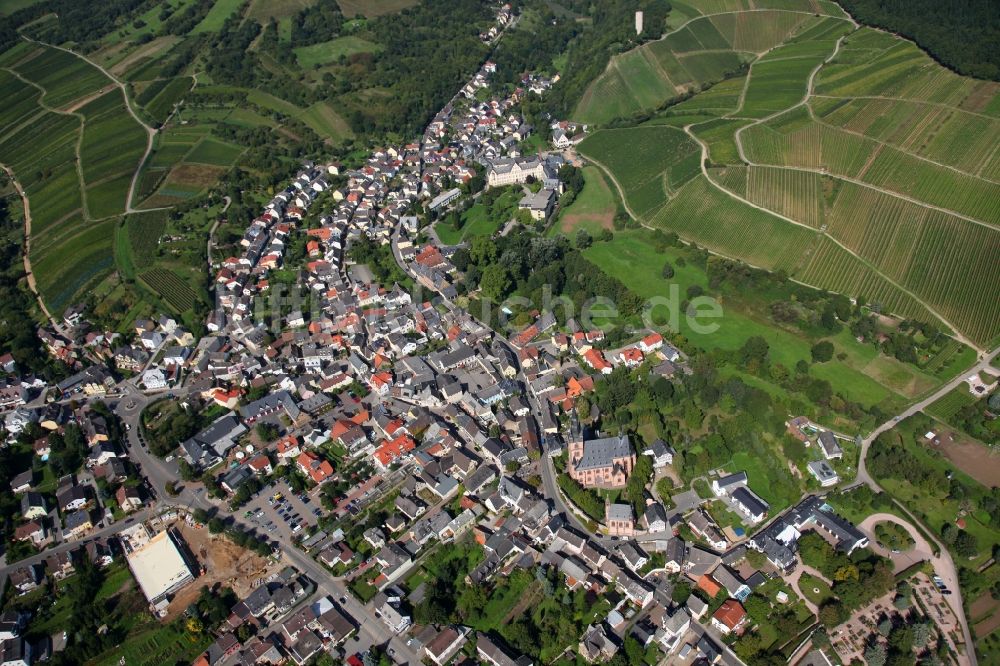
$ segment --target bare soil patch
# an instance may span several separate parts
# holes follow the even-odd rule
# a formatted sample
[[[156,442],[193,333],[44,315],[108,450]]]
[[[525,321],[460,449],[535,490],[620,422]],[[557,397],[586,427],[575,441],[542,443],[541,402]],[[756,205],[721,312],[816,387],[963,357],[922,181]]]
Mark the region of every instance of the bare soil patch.
[[[971,603],[969,611],[969,618],[974,621],[978,621],[986,618],[989,614],[997,609],[1000,605],[1000,601],[994,600],[988,592],[982,594]]]
[[[560,221],[560,230],[568,234],[581,225],[587,223],[593,223],[605,229],[613,229],[613,213],[604,213],[602,214],[590,213],[584,214],[575,214],[563,215]]]
[[[998,602],[994,600],[987,595],[984,595],[987,601],[992,602],[993,607],[992,614],[987,616],[983,619],[974,625],[974,629],[977,639],[981,640],[995,631],[1000,627],[1000,610]],[[984,600],[982,596],[977,602]]]
[[[122,76],[135,64],[141,59],[152,56],[172,46],[179,38],[175,36],[163,36],[155,39],[140,47],[109,68],[109,71],[116,76]]]
[[[929,445],[938,450],[951,462],[961,470],[988,488],[1000,485],[1000,456],[993,452],[986,446],[956,431],[949,430],[953,435],[952,441],[939,446]]]
[[[73,113],[82,107],[102,96],[111,90],[118,87],[113,85],[109,85],[102,88],[93,94],[85,96],[73,102],[62,110],[66,113]]]
[[[201,188],[215,183],[220,175],[226,171],[226,167],[215,166],[200,164],[182,164],[173,168],[167,178],[167,183],[172,184]]]
[[[282,567],[281,563],[275,563],[248,550],[241,548],[222,535],[212,535],[206,527],[196,528],[183,521],[177,521],[173,526],[180,532],[199,565],[205,567],[206,573],[198,578],[191,584],[180,590],[170,604],[168,619],[175,617],[196,600],[203,585],[211,587],[218,583],[232,588],[238,597],[245,598],[256,585],[256,582]]]

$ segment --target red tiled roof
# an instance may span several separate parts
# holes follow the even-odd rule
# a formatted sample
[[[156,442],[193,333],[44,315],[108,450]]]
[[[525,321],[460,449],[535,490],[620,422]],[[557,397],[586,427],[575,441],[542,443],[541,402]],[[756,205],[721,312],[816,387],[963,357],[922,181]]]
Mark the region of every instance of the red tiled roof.
[[[380,461],[383,466],[387,466],[400,457],[411,451],[416,447],[416,443],[410,435],[404,434],[393,439],[383,442],[375,452],[376,458]]]
[[[727,599],[712,616],[717,620],[726,626],[731,630],[737,628],[746,616],[746,611],[739,602],[732,599]]]

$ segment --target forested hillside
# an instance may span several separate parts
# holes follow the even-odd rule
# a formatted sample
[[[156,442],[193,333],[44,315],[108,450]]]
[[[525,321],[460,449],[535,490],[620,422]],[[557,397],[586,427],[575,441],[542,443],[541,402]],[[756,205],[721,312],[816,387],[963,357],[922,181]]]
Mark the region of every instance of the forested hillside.
[[[895,32],[913,40],[943,64],[962,74],[984,79],[1000,80],[1000,3],[995,0],[839,0],[840,4],[861,23]]]

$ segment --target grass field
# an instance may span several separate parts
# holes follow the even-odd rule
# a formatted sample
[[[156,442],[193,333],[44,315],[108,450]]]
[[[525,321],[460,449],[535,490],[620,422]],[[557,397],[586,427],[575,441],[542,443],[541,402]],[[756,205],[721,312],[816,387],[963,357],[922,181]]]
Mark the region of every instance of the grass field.
[[[342,12],[345,17],[352,17],[360,15],[370,18],[376,16],[397,12],[417,4],[419,0],[337,0]]]
[[[244,0],[216,0],[211,9],[202,21],[193,30],[194,33],[208,32],[216,32],[221,28],[224,22],[244,4]]]
[[[436,223],[434,229],[440,240],[447,245],[452,245],[481,236],[489,236],[500,230],[501,226],[511,218],[516,211],[518,202],[523,195],[518,188],[512,188],[494,201],[490,210],[483,203],[478,202],[470,208],[462,213],[462,224],[460,229],[456,229],[452,226],[444,222]]]
[[[837,352],[847,354],[843,362],[813,365],[811,373],[830,382],[836,391],[867,405],[880,403],[887,409],[939,383],[940,379],[877,353],[871,346],[859,343],[845,331],[831,340]],[[669,249],[661,254],[655,248],[644,231],[615,232],[613,241],[595,243],[585,251],[585,256],[645,299],[670,296],[672,287],[676,289],[679,304],[689,286],[696,285],[707,290],[708,281],[704,270],[689,263],[683,267],[677,264],[678,250]],[[818,341],[801,332],[777,327],[767,314],[766,304],[760,305],[747,294],[747,302],[725,300],[722,318],[696,317],[690,320],[679,313],[676,322],[678,331],[698,346],[708,349],[737,350],[752,336],[761,336],[769,341],[773,360],[787,367],[794,367],[798,360],[810,360],[810,348]],[[676,273],[669,281],[660,275],[664,262],[670,262]],[[658,319],[668,314],[658,310],[655,314]],[[714,325],[712,331],[703,330]]]
[[[558,218],[550,227],[549,234],[563,233],[572,237],[580,228],[587,231],[595,237],[600,231],[611,228],[617,208],[617,198],[600,170],[593,166],[583,167],[584,187],[570,206],[561,211]]]
[[[218,166],[230,166],[245,149],[213,138],[205,137],[185,157],[185,162],[206,164]]]
[[[296,48],[294,52],[299,65],[304,68],[311,68],[319,65],[323,65],[336,60],[343,56],[349,56],[357,53],[374,52],[380,49],[379,45],[352,35],[347,35],[330,41],[308,46]]]

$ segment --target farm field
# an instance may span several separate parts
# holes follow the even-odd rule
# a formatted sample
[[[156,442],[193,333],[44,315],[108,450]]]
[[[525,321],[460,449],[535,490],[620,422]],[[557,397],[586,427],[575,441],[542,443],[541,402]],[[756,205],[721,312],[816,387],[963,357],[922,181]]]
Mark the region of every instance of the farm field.
[[[156,124],[162,125],[173,110],[175,105],[182,100],[190,90],[193,84],[191,77],[182,76],[169,79],[160,79],[151,83],[136,99],[138,103],[143,105],[145,110]]]
[[[804,97],[810,73],[833,51],[836,39],[835,34],[832,39],[826,39],[818,44],[820,48],[809,54],[795,55],[803,44],[793,44],[775,49],[765,58],[753,64],[742,107],[739,112],[740,117],[762,118],[791,107],[797,103]],[[850,27],[847,23],[840,21],[843,33]],[[790,50],[793,54],[786,54]]]
[[[795,247],[799,253],[808,251],[818,239],[815,232],[789,223],[727,195],[712,185],[703,175],[699,175],[671,201],[650,218],[651,225],[668,228],[715,252],[743,258],[750,264],[766,269],[792,271],[799,259],[799,254],[787,250]],[[705,224],[706,219],[712,219],[712,224]]]
[[[671,106],[669,110],[670,115],[701,114],[713,116],[720,115],[737,110],[746,81],[746,76],[740,76],[722,81],[695,96]]]
[[[652,90],[648,79],[641,75],[629,84],[626,71],[657,53],[663,74],[670,75],[689,53],[723,50],[746,53],[753,62],[746,76],[725,80],[675,105],[637,127],[594,131],[578,150],[613,175],[631,212],[644,225],[673,230],[689,241],[762,268],[781,270],[810,285],[867,299],[885,312],[946,325],[975,347],[988,348],[1000,335],[1000,167],[1000,84],[966,79],[943,69],[912,44],[868,28],[855,29],[831,8],[828,17],[803,16],[794,11],[774,12],[781,20],[765,28],[750,17],[770,12],[738,12],[740,3],[723,0],[680,3],[673,33],[616,57],[591,90],[615,97],[613,114],[625,115],[652,108],[642,92]],[[672,188],[666,168],[690,157],[693,136],[704,150],[704,175],[687,170]],[[653,127],[687,129],[688,136],[641,134]],[[585,94],[576,114],[599,124],[611,118],[587,117]],[[677,90],[681,79],[669,79]]]
[[[170,270],[161,268],[156,268],[139,274],[140,280],[147,286],[162,297],[166,302],[178,312],[185,312],[193,307],[198,296],[182,278]]]
[[[976,400],[969,391],[967,385],[963,384],[955,388],[946,395],[931,405],[926,409],[927,413],[942,421],[948,422],[959,410],[968,405],[972,404]]]
[[[47,107],[62,111],[75,111],[75,103],[110,88],[111,82],[97,69],[76,56],[54,48],[35,44],[29,54],[13,67],[18,73],[45,91],[41,102]]]
[[[746,125],[751,121],[743,119],[728,119],[720,118],[694,125],[691,129],[697,138],[707,144],[709,155],[709,162],[713,164],[738,164],[742,163],[734,136],[735,131],[741,127]]]
[[[91,217],[96,219],[125,212],[128,190],[132,176],[138,167],[146,148],[147,134],[126,111],[121,90],[114,89],[82,107],[79,112],[84,117],[82,141],[80,147],[80,160],[83,178],[86,184],[87,209]]]

